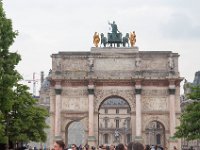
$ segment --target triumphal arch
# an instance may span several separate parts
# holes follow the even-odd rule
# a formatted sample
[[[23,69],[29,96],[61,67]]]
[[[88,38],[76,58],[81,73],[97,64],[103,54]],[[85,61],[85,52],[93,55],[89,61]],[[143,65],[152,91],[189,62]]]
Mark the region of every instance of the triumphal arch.
[[[52,146],[54,140],[58,139],[62,139],[67,143],[72,136],[68,136],[68,129],[71,124],[75,122],[81,123],[84,131],[83,144],[87,143],[91,146],[96,146],[102,144],[108,144],[127,143],[131,141],[139,141],[145,144],[157,144],[162,146],[173,147],[174,145],[180,148],[180,141],[174,138],[175,128],[179,123],[178,117],[180,116],[180,103],[179,99],[180,93],[180,83],[182,79],[179,74],[178,61],[179,54],[168,51],[144,51],[135,46],[136,39],[135,32],[133,37],[128,33],[124,38],[118,30],[116,25],[113,21],[112,25],[113,31],[108,34],[108,38],[101,34],[95,33],[94,40],[95,47],[92,47],[89,51],[69,52],[69,51],[52,54],[52,69],[49,74],[48,79],[50,83],[49,95],[50,99],[50,124],[51,130],[50,135],[50,142]],[[98,47],[100,45],[103,47]]]

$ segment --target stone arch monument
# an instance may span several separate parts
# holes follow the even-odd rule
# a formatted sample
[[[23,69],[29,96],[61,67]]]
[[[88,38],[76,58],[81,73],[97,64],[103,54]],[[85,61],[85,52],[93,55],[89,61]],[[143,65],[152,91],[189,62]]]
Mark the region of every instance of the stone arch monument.
[[[51,129],[50,136],[50,142],[52,147],[54,140],[61,139],[65,140],[65,129],[68,123],[75,121],[81,121],[84,127],[85,133],[85,143],[87,143],[91,146],[97,146],[99,137],[98,116],[99,107],[106,98],[112,96],[118,96],[124,98],[129,104],[131,108],[130,116],[131,120],[131,139],[143,142],[144,144],[148,144],[145,139],[145,129],[148,123],[155,120],[159,121],[165,126],[165,144],[170,150],[174,145],[180,150],[180,144],[179,140],[172,138],[175,132],[175,127],[180,124],[178,118],[180,114],[180,103],[179,99],[180,93],[180,82],[184,79],[180,77],[178,65],[178,60],[179,54],[168,51],[139,51],[139,47],[122,47],[103,47],[102,48],[94,47],[89,51],[73,52],[59,52],[51,55],[52,59],[52,70],[48,77],[50,84],[49,90],[43,91],[43,94],[41,89],[41,96],[48,96],[50,101],[50,125]],[[169,66],[169,57],[173,62],[173,68]]]

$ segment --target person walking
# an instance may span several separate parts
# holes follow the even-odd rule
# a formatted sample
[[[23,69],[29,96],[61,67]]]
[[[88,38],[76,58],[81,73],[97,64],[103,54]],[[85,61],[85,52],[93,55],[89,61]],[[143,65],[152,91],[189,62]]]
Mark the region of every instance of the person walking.
[[[64,150],[65,145],[63,141],[59,140],[61,141],[55,141],[54,146],[54,150]]]
[[[125,150],[125,148],[124,144],[120,143],[121,144],[118,144],[116,149],[119,150]]]

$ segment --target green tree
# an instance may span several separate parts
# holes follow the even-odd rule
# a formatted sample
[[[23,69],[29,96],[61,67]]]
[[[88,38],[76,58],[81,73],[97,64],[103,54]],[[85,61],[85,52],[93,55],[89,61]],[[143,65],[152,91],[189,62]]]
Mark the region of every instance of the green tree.
[[[14,100],[12,112],[8,115],[10,119],[8,128],[9,127],[8,132],[9,130],[8,136],[9,134],[9,140],[15,142],[13,141],[29,142],[27,141],[45,142],[46,140],[46,134],[43,129],[48,127],[45,122],[46,117],[48,117],[48,112],[44,109],[40,107],[36,107],[37,103],[37,99],[32,98],[32,96],[28,91],[27,93],[28,88],[27,86],[20,84],[18,84],[16,89],[14,90],[16,98]]]
[[[198,85],[199,86],[195,86],[191,87],[191,93],[187,95],[187,98],[190,99],[194,100],[194,102],[190,104],[189,104],[185,107],[184,111],[181,116],[180,119],[180,126],[177,127],[177,132],[175,133],[175,137],[182,138],[186,138],[184,139],[191,140],[200,139],[200,86]]]
[[[14,94],[13,88],[21,78],[21,77],[17,71],[15,70],[15,66],[17,65],[21,58],[20,57],[17,53],[13,53],[9,52],[9,47],[13,44],[14,40],[17,35],[17,31],[13,31],[12,25],[12,21],[11,20],[6,18],[5,14],[3,9],[2,2],[0,2],[0,105],[1,121],[0,125],[1,127],[0,134],[5,136],[1,136],[1,142],[6,143],[8,143],[7,130],[6,125],[8,117],[9,112],[12,110],[12,106],[13,102]]]
[[[20,80],[22,80],[22,77],[15,68],[21,59],[20,55],[18,53],[9,51],[10,46],[14,43],[14,40],[18,34],[17,31],[13,31],[11,19],[7,19],[4,11],[2,2],[0,0],[0,143],[4,143],[7,144],[7,150],[9,141],[13,142],[13,143],[17,142],[26,141],[35,141],[37,142],[46,140],[46,135],[44,130],[47,126],[44,119],[48,116],[46,110],[37,106],[37,100],[34,99],[28,91],[28,87],[19,83]]]

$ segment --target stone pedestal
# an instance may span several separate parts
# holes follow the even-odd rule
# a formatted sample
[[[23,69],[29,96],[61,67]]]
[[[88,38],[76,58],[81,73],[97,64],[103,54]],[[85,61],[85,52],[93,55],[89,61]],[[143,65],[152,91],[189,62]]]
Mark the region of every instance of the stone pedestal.
[[[96,139],[94,133],[94,85],[88,85],[88,105],[89,103],[88,107],[89,113],[89,117],[88,122],[89,120],[88,129],[88,144],[91,146],[95,146],[96,142]]]
[[[61,133],[61,103],[62,105],[61,99],[61,95],[62,91],[60,83],[57,83],[55,86],[55,92],[56,96],[55,101],[55,135],[54,140],[62,140]]]
[[[91,53],[116,53],[114,54],[119,53],[137,53],[139,52],[139,48],[137,47],[92,47],[91,49]]]

